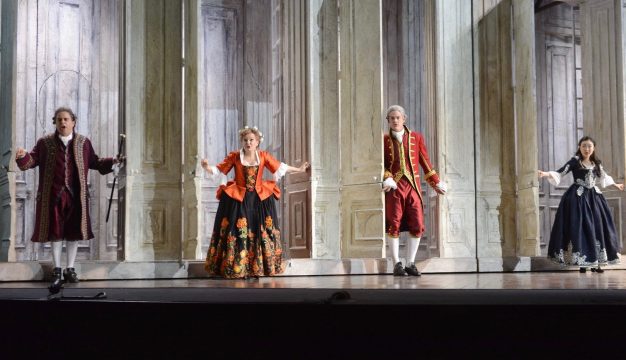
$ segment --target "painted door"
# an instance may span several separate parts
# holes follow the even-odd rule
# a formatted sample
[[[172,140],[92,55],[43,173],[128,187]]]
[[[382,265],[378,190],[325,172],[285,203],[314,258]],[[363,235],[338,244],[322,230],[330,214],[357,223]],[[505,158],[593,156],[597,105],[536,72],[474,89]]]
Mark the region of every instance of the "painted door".
[[[583,132],[595,139],[597,143],[596,152],[608,174],[612,176],[617,183],[624,183],[626,176],[626,141],[625,137],[624,78],[624,39],[626,32],[624,25],[625,3],[619,0],[597,0],[580,3],[580,26],[582,35],[581,50],[582,77],[581,86],[584,99],[582,110],[585,119]],[[613,214],[618,237],[622,245],[622,251],[626,251],[626,233],[622,225],[626,223],[626,212],[624,208],[626,193],[612,186],[602,191]]]
[[[23,1],[18,4],[17,57],[17,103],[16,116],[20,125],[16,130],[16,146],[32,149],[38,138],[55,130],[51,119],[57,106],[69,106],[77,114],[76,131],[90,138],[98,156],[113,156],[117,149],[119,70],[118,6],[116,0],[52,0],[36,1]],[[96,171],[91,171],[88,179],[92,228],[95,236],[92,241],[80,241],[77,260],[112,260],[117,258],[116,219],[117,201],[112,208],[112,222],[104,223],[113,175],[102,176]],[[49,244],[35,244],[30,241],[34,227],[35,205],[35,196],[38,183],[38,170],[17,173],[17,222],[15,251],[17,260],[50,260]]]
[[[303,26],[293,33],[282,20],[286,4],[289,11],[300,11],[302,15],[304,6],[300,3],[267,0],[248,2],[237,0],[202,0],[199,8],[198,61],[198,158],[207,158],[210,164],[217,164],[230,152],[240,148],[238,130],[246,125],[259,127],[265,138],[259,149],[267,151],[281,161],[297,166],[306,159],[308,148],[306,124],[305,68],[306,64],[305,43],[300,43],[306,31]],[[309,223],[310,183],[307,176],[289,175],[281,180],[283,195],[277,205],[284,245],[288,248],[290,257],[310,257],[310,227]],[[209,245],[218,205],[215,193],[220,184],[234,177],[233,171],[227,176],[211,180],[203,170],[197,174],[200,185],[199,245],[195,258],[204,259]],[[293,40],[288,47],[281,39],[286,36]],[[267,170],[263,177],[271,180],[271,175]],[[281,214],[289,214],[287,219]]]
[[[578,140],[583,134],[582,97],[581,81],[582,77],[579,11],[568,5],[562,4],[536,14],[537,98],[539,149],[539,168],[545,171],[555,171],[563,165],[575,154]],[[561,197],[573,181],[571,176],[566,176],[558,186],[553,186],[545,180],[539,181],[540,221],[540,243],[541,255],[547,255],[547,250],[551,228]]]
[[[272,49],[283,56],[274,59],[281,71],[282,81],[278,81],[280,89],[280,96],[275,98],[274,103],[281,111],[274,117],[283,120],[278,123],[282,125],[283,144],[281,156],[284,162],[292,166],[298,167],[304,162],[310,160],[309,149],[308,92],[307,37],[308,25],[307,6],[306,1],[302,0],[282,1],[275,6],[281,6],[280,17],[274,12],[274,21],[282,24],[280,38],[275,35],[273,43],[279,43],[283,46]],[[283,198],[282,206],[283,210],[282,231],[283,240],[287,245],[290,258],[310,258],[312,253],[311,198],[311,189],[310,172],[302,173],[287,174],[283,182]]]
[[[434,116],[428,113],[427,97],[423,90],[429,86],[424,62],[425,37],[429,35],[424,28],[425,7],[422,1],[383,1],[383,82],[385,108],[395,104],[403,106],[407,113],[407,120],[406,125],[412,130],[420,132],[424,135],[431,160],[436,158],[435,128],[433,122]],[[421,178],[422,196],[424,200],[424,218],[426,230],[421,240],[417,258],[422,259],[439,256],[439,242],[437,238],[437,225],[434,221],[438,212],[436,193],[431,191],[422,174]],[[401,240],[401,247],[404,247],[406,240]],[[386,132],[388,127],[383,119]],[[400,251],[401,255],[405,253],[405,249]],[[401,238],[406,239],[405,232]],[[438,164],[433,165],[438,169]]]

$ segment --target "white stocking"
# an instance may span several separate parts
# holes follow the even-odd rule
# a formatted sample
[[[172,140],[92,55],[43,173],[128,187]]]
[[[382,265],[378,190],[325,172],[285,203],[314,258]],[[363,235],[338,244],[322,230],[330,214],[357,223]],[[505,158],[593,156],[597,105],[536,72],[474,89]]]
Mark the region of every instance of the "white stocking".
[[[53,257],[53,261],[54,267],[61,267],[61,260],[62,248],[63,242],[60,240],[56,241],[51,242],[52,253]]]
[[[387,239],[389,248],[391,252],[394,265],[400,262],[399,257],[399,237],[392,237],[388,235],[387,234]]]
[[[407,262],[406,266],[409,267],[414,264],[415,259],[418,249],[420,241],[420,237],[409,237],[408,239],[407,256],[406,262]]]
[[[78,241],[66,241],[67,261],[67,268],[74,268],[74,264],[77,253],[78,245]]]

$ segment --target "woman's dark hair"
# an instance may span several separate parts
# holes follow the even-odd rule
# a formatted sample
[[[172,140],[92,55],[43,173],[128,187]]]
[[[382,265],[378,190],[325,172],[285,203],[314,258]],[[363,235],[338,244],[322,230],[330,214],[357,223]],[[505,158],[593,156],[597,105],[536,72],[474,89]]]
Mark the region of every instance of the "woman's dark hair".
[[[580,149],[581,144],[585,141],[591,141],[594,146],[594,151],[590,156],[589,160],[595,164],[594,170],[593,170],[595,175],[599,177],[601,176],[600,165],[601,165],[601,161],[596,155],[595,146],[596,148],[596,141],[592,138],[589,136],[584,136],[579,140],[578,144],[578,148],[576,152],[576,157],[577,155],[580,160],[583,158]]]
[[[60,107],[56,109],[54,115],[52,119],[53,120],[53,124],[55,124],[56,118],[58,114],[62,112],[66,112],[69,113],[73,121],[76,122],[76,116],[73,112],[69,107]]]

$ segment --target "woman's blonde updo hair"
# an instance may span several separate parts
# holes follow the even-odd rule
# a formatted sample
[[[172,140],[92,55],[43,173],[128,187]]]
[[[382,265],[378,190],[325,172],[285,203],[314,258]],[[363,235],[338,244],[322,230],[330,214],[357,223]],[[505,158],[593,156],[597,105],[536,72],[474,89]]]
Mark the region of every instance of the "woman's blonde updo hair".
[[[239,138],[242,143],[244,138],[248,134],[252,133],[256,136],[259,141],[259,144],[263,142],[263,135],[258,129],[256,126],[251,127],[247,126],[243,127],[245,128],[239,130]]]

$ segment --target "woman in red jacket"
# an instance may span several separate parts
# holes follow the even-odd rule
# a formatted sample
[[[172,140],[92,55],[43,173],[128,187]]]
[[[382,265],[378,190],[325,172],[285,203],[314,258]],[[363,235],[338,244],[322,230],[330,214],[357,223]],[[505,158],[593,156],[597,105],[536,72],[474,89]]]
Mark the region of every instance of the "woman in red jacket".
[[[263,180],[262,175],[265,168],[271,171],[277,179],[288,173],[306,171],[309,165],[306,161],[298,168],[279,162],[267,152],[258,150],[258,146],[263,140],[262,134],[256,127],[246,127],[238,132],[243,149],[229,153],[222,162],[214,166],[210,166],[205,158],[201,162],[202,167],[213,176],[219,173],[227,174],[231,169],[235,168],[235,179],[220,187],[217,192],[217,197],[220,201],[216,215],[209,248],[205,262],[205,270],[212,275],[219,275],[225,278],[242,278],[277,275],[283,272],[285,268],[282,257],[282,248],[276,214],[275,199],[280,198],[280,190],[274,181]]]

